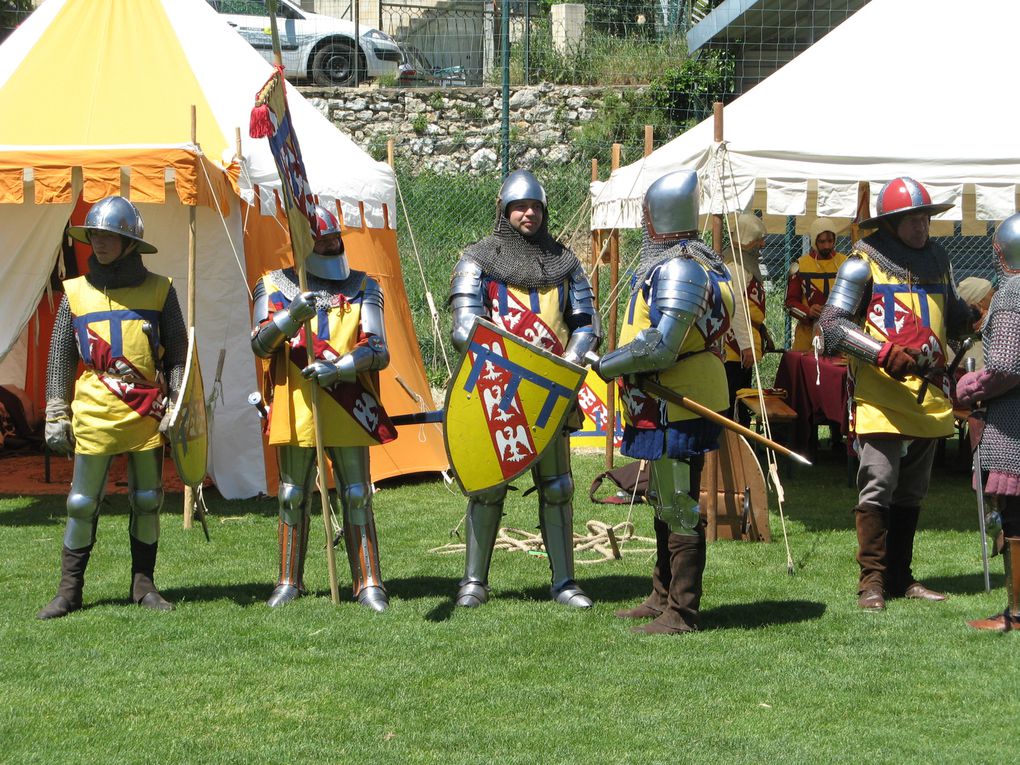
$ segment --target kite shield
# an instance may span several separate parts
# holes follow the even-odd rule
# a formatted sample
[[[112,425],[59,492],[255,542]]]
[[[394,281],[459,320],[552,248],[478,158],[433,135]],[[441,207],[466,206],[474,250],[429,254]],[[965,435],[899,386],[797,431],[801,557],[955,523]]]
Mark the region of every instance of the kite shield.
[[[472,495],[514,479],[534,464],[555,436],[562,431],[568,414],[574,405],[585,376],[584,369],[527,343],[480,318],[476,323],[447,394],[444,423],[444,435],[450,464],[464,494]]]
[[[188,355],[181,389],[173,406],[167,434],[170,444],[170,451],[179,476],[184,484],[193,488],[200,486],[205,479],[207,467],[208,443],[207,418],[203,383],[200,369],[194,327],[189,329]]]

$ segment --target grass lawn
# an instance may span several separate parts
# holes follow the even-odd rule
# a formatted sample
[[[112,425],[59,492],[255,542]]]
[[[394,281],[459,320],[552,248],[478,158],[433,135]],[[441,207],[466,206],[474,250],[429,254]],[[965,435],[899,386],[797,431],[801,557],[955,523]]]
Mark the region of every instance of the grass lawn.
[[[1005,605],[1001,561],[993,559],[993,593],[983,593],[974,500],[965,473],[952,466],[937,469],[915,550],[915,574],[951,596],[944,604],[895,600],[884,613],[863,613],[855,607],[855,540],[849,511],[855,500],[842,461],[825,452],[814,469],[798,468],[785,484],[795,575],[788,576],[781,532],[774,514],[772,545],[725,542],[710,544],[701,633],[681,636],[636,636],[612,611],[638,603],[648,591],[651,563],[647,553],[577,568],[580,583],[597,602],[591,611],[572,611],[547,601],[548,567],[541,557],[497,551],[492,566],[493,600],[476,611],[451,606],[463,558],[427,552],[445,543],[463,512],[464,500],[433,479],[384,485],[375,498],[384,576],[391,596],[390,611],[378,615],[351,602],[345,555],[337,550],[344,603],[330,604],[320,530],[313,542],[306,579],[315,594],[276,611],[264,606],[276,574],[276,500],[210,501],[212,543],[180,526],[180,496],[169,496],[156,581],[179,608],[165,615],[125,605],[129,582],[126,498],[114,496],[104,510],[86,584],[84,611],[47,623],[34,618],[56,589],[64,498],[0,498],[0,689],[0,763],[134,762],[754,763],[1011,762],[1010,734],[1020,713],[1020,636],[974,632],[964,620],[990,614]],[[589,504],[586,487],[602,466],[599,455],[575,455],[577,531],[589,517],[619,523],[628,508]],[[516,491],[508,501],[505,525],[531,529],[537,520],[536,499]],[[650,509],[634,508],[638,534],[651,535]]]

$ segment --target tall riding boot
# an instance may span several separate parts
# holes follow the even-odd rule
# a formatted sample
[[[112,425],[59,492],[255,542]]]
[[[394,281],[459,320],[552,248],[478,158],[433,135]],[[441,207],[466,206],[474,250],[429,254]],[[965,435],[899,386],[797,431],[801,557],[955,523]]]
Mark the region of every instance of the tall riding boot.
[[[944,594],[929,589],[914,579],[911,569],[914,538],[921,508],[892,505],[889,510],[889,524],[887,542],[887,591],[890,596],[939,601],[947,599]]]
[[[988,618],[967,622],[971,626],[978,629],[1006,632],[1020,628],[1020,537],[1006,537],[1003,552],[1007,598],[1007,606],[1003,612]]]
[[[456,605],[464,607],[476,607],[487,602],[489,593],[488,574],[494,547],[500,526],[503,502],[501,497],[498,502],[486,503],[477,498],[471,498],[468,504],[465,525],[466,536],[465,541],[465,574],[460,582],[456,598]]]
[[[61,577],[55,597],[43,608],[36,614],[39,619],[59,618],[82,608],[82,595],[84,583],[84,574],[94,545],[91,544],[85,547],[73,550],[69,549],[66,545],[62,547],[61,565]]]
[[[307,514],[303,514],[298,524],[288,524],[281,518],[278,523],[278,534],[280,554],[280,572],[277,584],[267,601],[267,606],[274,607],[290,602],[304,594],[303,573],[309,534],[310,518]]]
[[[382,582],[379,559],[379,550],[374,515],[370,505],[364,511],[364,522],[359,524],[353,522],[348,511],[344,515],[344,537],[352,578],[352,586],[353,594],[358,603],[378,612],[386,611],[388,605],[388,597]]]
[[[647,624],[633,628],[633,632],[656,634],[674,634],[700,630],[700,616],[699,612],[706,558],[706,544],[703,524],[698,523],[694,534],[684,534],[670,533],[668,539],[670,573],[671,577],[666,607],[660,615]]]
[[[885,592],[884,588],[886,572],[889,512],[886,508],[876,505],[865,504],[854,507],[855,521],[858,540],[857,560],[860,567],[860,573],[858,591],[858,607],[868,610],[881,610],[885,608]]]
[[[628,619],[651,619],[657,617],[666,609],[668,600],[668,593],[671,581],[669,542],[670,531],[668,524],[656,517],[654,521],[654,527],[656,539],[656,559],[652,575],[652,592],[641,604],[632,609],[619,610],[615,612],[617,617]]]
[[[153,578],[158,546],[158,542],[147,544],[142,542],[133,536],[129,534],[132,562],[132,580],[131,597],[132,601],[146,608],[159,611],[172,611],[174,606],[159,593],[154,584]]]

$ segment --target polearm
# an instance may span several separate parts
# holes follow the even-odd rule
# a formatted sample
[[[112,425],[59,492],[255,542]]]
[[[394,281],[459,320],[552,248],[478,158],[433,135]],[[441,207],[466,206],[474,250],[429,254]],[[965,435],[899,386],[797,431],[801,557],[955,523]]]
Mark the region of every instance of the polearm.
[[[320,496],[323,522],[326,541],[326,552],[331,600],[338,605],[340,601],[335,552],[333,544],[334,532],[331,517],[324,445],[324,431],[318,407],[319,385],[313,379],[310,383],[310,406],[314,429],[316,448],[317,480]],[[275,64],[282,72],[282,56],[276,17],[276,0],[267,0]],[[294,259],[298,274],[300,293],[308,292],[307,276],[305,262],[306,253],[298,254],[295,250]],[[304,324],[304,329],[309,361],[312,361],[313,335],[312,320],[308,319]],[[280,178],[283,184],[287,183],[286,179]]]
[[[943,374],[952,382],[955,373],[967,352],[972,346],[974,341],[973,337],[967,337],[962,342],[948,368],[946,368]],[[925,376],[919,389],[916,400],[918,404],[922,404],[924,400],[930,381],[930,376]],[[939,370],[930,370],[936,372]]]
[[[812,464],[806,457],[744,426],[739,424],[705,406],[646,377],[637,377],[637,387],[655,397],[685,408],[703,418],[765,446],[784,456],[801,464],[811,466]]]
[[[991,592],[988,553],[986,512],[984,492],[984,481],[981,464],[980,453],[980,442],[974,446],[973,465],[973,472],[979,518],[979,529],[985,592]],[[975,372],[976,364],[976,359],[968,358],[966,362],[966,372]]]
[[[769,448],[786,457],[805,465],[813,465],[808,459],[784,446],[743,426],[691,399],[662,386],[646,378],[638,378],[638,387],[656,397],[681,406],[703,417]],[[391,418],[394,426],[417,424],[439,423],[443,421],[444,410],[435,410],[395,416]]]

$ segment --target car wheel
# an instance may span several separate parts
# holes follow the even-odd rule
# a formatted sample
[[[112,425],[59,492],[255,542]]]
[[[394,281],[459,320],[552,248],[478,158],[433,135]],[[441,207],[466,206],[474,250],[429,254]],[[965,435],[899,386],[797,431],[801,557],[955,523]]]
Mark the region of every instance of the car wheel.
[[[312,62],[311,73],[313,81],[318,85],[327,86],[345,86],[354,84],[356,60],[360,64],[361,76],[363,80],[366,75],[364,58],[357,52],[351,42],[340,40],[327,42],[315,52]]]

